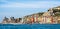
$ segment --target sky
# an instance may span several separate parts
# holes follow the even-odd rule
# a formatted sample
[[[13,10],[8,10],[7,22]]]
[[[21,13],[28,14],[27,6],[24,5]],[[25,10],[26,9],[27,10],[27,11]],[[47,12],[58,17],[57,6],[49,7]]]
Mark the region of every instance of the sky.
[[[55,7],[60,6],[60,0],[0,0],[0,23],[2,21],[5,16],[9,18],[10,17],[12,16],[16,18],[22,17],[28,15],[40,12],[47,12],[48,9],[51,8]]]

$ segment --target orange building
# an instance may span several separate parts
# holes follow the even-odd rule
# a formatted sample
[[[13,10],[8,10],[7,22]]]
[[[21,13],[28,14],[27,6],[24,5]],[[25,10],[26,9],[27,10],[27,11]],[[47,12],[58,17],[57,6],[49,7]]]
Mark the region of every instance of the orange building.
[[[54,24],[54,21],[53,16],[43,16],[42,18],[44,25],[45,23],[50,24]]]

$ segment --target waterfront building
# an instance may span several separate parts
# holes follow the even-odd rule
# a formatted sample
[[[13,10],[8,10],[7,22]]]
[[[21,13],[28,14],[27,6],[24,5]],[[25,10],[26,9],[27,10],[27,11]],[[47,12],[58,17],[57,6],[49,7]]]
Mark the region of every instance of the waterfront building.
[[[34,15],[28,15],[24,17],[23,18],[24,21],[22,22],[27,23],[29,24],[30,23],[34,23]]]
[[[37,23],[38,21],[38,14],[34,14],[34,22]]]
[[[10,17],[11,21],[11,23],[15,23],[15,18],[14,17]]]
[[[23,19],[23,23],[27,24],[29,21],[29,20],[28,16],[24,16]]]
[[[44,20],[43,22],[43,17],[41,16],[39,17],[38,18],[38,22],[41,24],[43,24]]]
[[[32,15],[28,15],[27,20],[27,22],[32,23],[34,22],[34,16]]]
[[[8,22],[11,23],[13,22],[10,21],[13,21],[9,18]]]
[[[15,20],[15,24],[16,23],[22,24],[23,22],[22,23],[22,18],[16,18]]]
[[[60,15],[57,20],[57,23],[60,24]]]
[[[53,19],[53,24],[57,24],[58,23],[57,20],[58,22],[58,17],[56,16],[54,16]]]
[[[43,16],[44,23],[47,23],[52,24],[54,19],[53,18],[53,10],[51,8],[49,11],[44,13]]]
[[[8,20],[10,20],[6,17],[5,16],[2,22],[3,23],[9,23]]]

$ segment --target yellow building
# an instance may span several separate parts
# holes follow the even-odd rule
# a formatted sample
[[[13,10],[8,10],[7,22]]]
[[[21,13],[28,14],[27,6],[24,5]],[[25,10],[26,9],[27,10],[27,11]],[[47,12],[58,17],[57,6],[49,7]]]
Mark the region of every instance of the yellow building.
[[[59,25],[60,23],[60,17],[58,17],[57,22]]]

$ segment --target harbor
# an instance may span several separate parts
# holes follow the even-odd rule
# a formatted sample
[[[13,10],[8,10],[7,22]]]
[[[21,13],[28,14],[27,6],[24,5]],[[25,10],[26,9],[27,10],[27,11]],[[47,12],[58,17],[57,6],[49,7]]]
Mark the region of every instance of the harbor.
[[[60,29],[60,0],[0,0],[0,29]]]

